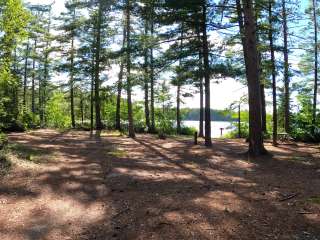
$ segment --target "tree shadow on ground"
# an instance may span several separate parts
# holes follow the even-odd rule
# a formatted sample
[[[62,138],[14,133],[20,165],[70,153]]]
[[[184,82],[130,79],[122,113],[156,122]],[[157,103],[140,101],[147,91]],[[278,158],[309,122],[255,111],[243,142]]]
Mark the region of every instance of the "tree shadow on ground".
[[[34,138],[28,140],[28,144],[36,148],[48,149],[58,153],[56,161],[48,162],[45,167],[34,174],[34,179],[28,187],[36,194],[29,196],[34,202],[48,200],[40,210],[38,205],[31,206],[21,221],[7,229],[0,230],[3,235],[22,236],[26,239],[64,239],[67,235],[73,239],[320,239],[319,205],[305,201],[310,197],[320,193],[319,175],[314,164],[307,165],[297,161],[287,161],[286,157],[295,154],[295,149],[272,148],[273,155],[250,162],[244,156],[238,154],[245,150],[247,144],[235,140],[215,141],[212,149],[193,145],[192,141],[171,139],[161,140],[149,135],[140,135],[134,140],[123,137],[104,137],[92,138],[83,132],[69,132],[57,138],[54,132],[39,132]],[[25,140],[26,136],[12,137],[17,142]],[[300,193],[295,198],[282,200],[294,193]],[[10,178],[5,188],[10,192]],[[27,224],[22,224],[25,219],[34,219]],[[23,201],[24,196],[15,200]],[[310,152],[304,157],[311,157]]]

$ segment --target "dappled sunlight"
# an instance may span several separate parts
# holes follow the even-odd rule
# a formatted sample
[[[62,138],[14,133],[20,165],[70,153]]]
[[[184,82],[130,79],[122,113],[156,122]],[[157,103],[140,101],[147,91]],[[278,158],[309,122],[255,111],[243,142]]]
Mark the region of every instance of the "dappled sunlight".
[[[33,140],[28,140],[29,134],[16,134],[9,137],[14,142],[27,139],[26,146],[36,149],[43,149],[55,155],[54,160],[35,165],[22,165],[6,177],[0,188],[0,223],[6,227],[0,230],[0,236],[12,236],[10,240],[23,239],[62,239],[67,235],[75,239],[114,239],[147,239],[251,239],[260,234],[262,239],[268,239],[272,236],[276,236],[280,239],[307,231],[319,234],[320,207],[312,197],[318,196],[320,183],[310,151],[303,153],[297,147],[285,149],[270,147],[273,155],[260,160],[249,160],[238,154],[244,150],[238,140],[216,141],[211,149],[193,145],[191,139],[180,141],[174,139],[160,140],[150,135],[138,135],[135,140],[124,137],[106,136],[93,140],[84,132],[67,132],[62,134],[44,130],[32,132]],[[300,151],[299,157],[310,159],[311,165],[305,165],[300,161],[292,161],[286,156],[295,151]]]

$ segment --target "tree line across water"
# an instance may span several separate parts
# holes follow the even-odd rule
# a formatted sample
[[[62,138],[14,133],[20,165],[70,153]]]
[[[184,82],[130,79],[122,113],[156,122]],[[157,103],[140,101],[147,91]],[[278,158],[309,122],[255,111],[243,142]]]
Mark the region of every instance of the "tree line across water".
[[[318,86],[318,1],[311,0],[306,7],[304,1],[294,0],[232,0],[228,1],[194,0],[177,1],[173,0],[90,0],[66,0],[64,11],[57,16],[53,11],[53,5],[33,5],[17,0],[0,0],[0,128],[4,131],[40,127],[86,127],[92,130],[106,128],[127,129],[129,137],[135,137],[135,132],[164,133],[174,127],[174,131],[179,134],[183,132],[182,120],[185,112],[182,108],[184,99],[195,94],[200,94],[199,110],[189,112],[189,116],[200,120],[199,135],[205,138],[205,146],[211,146],[211,121],[215,120],[210,105],[211,83],[232,78],[247,86],[248,95],[235,102],[230,112],[234,119],[246,115],[240,123],[248,129],[249,154],[258,155],[266,153],[263,142],[269,132],[276,146],[278,132],[286,132],[296,139],[320,141],[319,127],[320,117],[317,108]],[[143,101],[133,101],[132,96],[137,93],[143,96]],[[117,70],[116,82],[111,81],[110,75]],[[238,108],[244,105],[250,110],[241,112]],[[272,115],[267,114],[267,106],[272,107]],[[272,103],[265,100],[270,92]]]

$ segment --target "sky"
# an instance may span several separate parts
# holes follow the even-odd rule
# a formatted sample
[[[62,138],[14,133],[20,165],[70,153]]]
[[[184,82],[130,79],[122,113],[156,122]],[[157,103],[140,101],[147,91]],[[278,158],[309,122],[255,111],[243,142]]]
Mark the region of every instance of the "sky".
[[[211,84],[211,109],[225,109],[229,107],[234,101],[238,101],[241,97],[247,93],[247,88],[238,82],[232,79],[229,78],[225,79],[220,79],[219,84],[215,83],[214,78]],[[32,4],[49,4],[54,2],[53,7],[53,11],[54,15],[59,15],[64,9],[64,0],[24,0]],[[183,101],[183,107],[194,108],[199,108],[200,97],[198,93],[193,95],[195,96],[186,98]],[[116,82],[119,69],[118,67],[113,67],[108,74],[110,83]],[[143,100],[144,93],[139,89],[135,88],[133,92],[133,100]],[[171,93],[175,98],[175,89],[173,86],[171,89]],[[269,97],[270,99],[270,94],[267,93],[267,101]],[[172,103],[176,102],[173,98]],[[185,90],[189,89],[187,86]]]

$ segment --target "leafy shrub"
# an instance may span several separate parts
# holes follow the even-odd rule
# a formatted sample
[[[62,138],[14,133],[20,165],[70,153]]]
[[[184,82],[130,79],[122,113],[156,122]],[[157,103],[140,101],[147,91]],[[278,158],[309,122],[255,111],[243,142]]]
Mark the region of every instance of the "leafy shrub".
[[[5,132],[24,132],[26,129],[23,123],[18,120],[14,120],[14,121],[7,123],[6,124],[1,130]]]
[[[159,136],[162,138],[164,138],[163,136],[167,135],[171,135],[176,133],[176,129],[174,128],[174,124],[172,120],[170,120],[165,114],[159,116],[159,120],[160,121],[156,122],[156,128],[158,131]]]
[[[234,123],[236,122],[232,123],[233,127],[233,130],[229,132],[224,135],[225,138],[238,138],[239,133],[238,128],[238,123]],[[241,134],[241,138],[248,138],[249,136],[249,126],[248,122],[241,122],[240,126]]]
[[[71,123],[71,119],[69,112],[69,108],[67,100],[64,98],[64,94],[61,92],[54,92],[52,98],[48,101],[47,108],[47,122],[49,127],[52,127],[64,129],[70,127]]]
[[[2,151],[0,151],[0,176],[3,175],[4,175],[8,172],[12,165],[11,161],[9,160],[7,155]]]
[[[193,134],[198,131],[196,128],[192,127],[182,126],[181,129],[181,135],[186,135],[191,136],[195,135]]]
[[[4,133],[0,133],[0,150],[3,149],[4,146],[7,145],[8,141],[7,137]]]
[[[79,130],[86,131],[90,131],[91,129],[91,125],[90,121],[84,121],[83,123],[81,122],[76,121],[76,129]]]
[[[305,126],[304,128],[298,127],[293,128],[290,134],[292,138],[296,141],[311,142],[320,142],[320,128],[316,127],[314,127],[314,132],[312,126]]]
[[[29,112],[24,112],[24,114],[23,112],[19,118],[20,121],[24,128],[27,129],[34,128],[35,126],[34,120],[32,114]]]
[[[146,126],[144,122],[140,120],[141,121],[135,121],[134,124],[134,129],[136,133],[145,133],[146,131]]]

